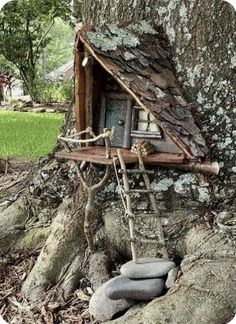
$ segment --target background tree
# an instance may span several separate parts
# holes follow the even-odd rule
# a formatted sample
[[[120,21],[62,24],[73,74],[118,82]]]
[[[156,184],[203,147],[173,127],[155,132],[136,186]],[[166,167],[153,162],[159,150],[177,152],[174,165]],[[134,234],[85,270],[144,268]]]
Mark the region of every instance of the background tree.
[[[29,0],[14,0],[4,6],[4,8],[0,13],[0,53],[4,58],[15,65],[19,69],[20,75],[31,97],[34,98],[34,91],[36,72],[36,65],[39,59],[42,49],[47,45],[49,40],[48,36],[49,32],[54,24],[56,18],[60,17],[65,20],[71,20],[71,8],[69,0],[61,0],[47,1],[37,0],[33,2]]]
[[[56,19],[54,25],[49,33],[48,37],[49,37],[48,43],[44,50],[46,61],[46,72],[50,72],[69,62],[73,60],[73,54],[75,34],[73,26],[69,24],[61,19]]]

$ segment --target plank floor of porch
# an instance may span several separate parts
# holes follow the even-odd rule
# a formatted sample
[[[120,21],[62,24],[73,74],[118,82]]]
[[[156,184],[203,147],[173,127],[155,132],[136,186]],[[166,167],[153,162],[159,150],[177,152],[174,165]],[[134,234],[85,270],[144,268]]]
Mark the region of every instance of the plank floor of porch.
[[[70,160],[91,162],[91,163],[107,165],[113,165],[113,157],[117,155],[117,148],[111,148],[112,156],[111,160],[106,158],[106,151],[105,147],[99,146],[89,146],[87,147],[83,147],[71,150],[71,152],[64,150],[55,153],[55,157],[59,159],[66,159]],[[182,154],[166,153],[154,153],[144,157],[144,162],[147,164],[182,164],[185,162],[185,158]],[[137,155],[131,152],[130,149],[126,149],[122,148],[123,157],[126,164],[130,164],[138,162],[138,158]],[[119,164],[119,160],[117,159],[115,164]]]

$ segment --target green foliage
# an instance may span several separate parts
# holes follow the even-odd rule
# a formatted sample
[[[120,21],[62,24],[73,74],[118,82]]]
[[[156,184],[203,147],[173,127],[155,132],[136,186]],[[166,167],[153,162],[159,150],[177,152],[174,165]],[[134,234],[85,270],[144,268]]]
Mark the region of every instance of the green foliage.
[[[34,90],[34,97],[36,102],[47,103],[47,104],[54,103],[61,103],[70,102],[72,98],[73,92],[73,82],[72,80],[68,81],[54,82],[42,79],[37,79]]]
[[[0,157],[24,157],[36,160],[40,157],[45,155],[51,152],[56,143],[58,133],[63,121],[63,114],[48,114],[46,113],[42,114],[32,113],[10,112],[0,112]]]
[[[45,49],[46,64],[47,72],[50,72],[58,68],[64,64],[72,60],[73,58],[73,51],[74,45],[75,33],[73,29],[70,24],[66,23],[60,19],[56,19],[54,25],[49,33],[49,40],[48,44]]]
[[[0,71],[6,71],[16,76],[18,76],[19,72],[17,68],[2,55],[0,53]]]
[[[19,70],[22,78],[30,94],[33,95],[32,91],[36,74],[36,64],[40,56],[41,50],[48,44],[49,40],[48,34],[53,25],[56,18],[60,17],[64,20],[70,21],[71,17],[71,11],[70,0],[13,0],[5,5],[3,10],[0,13],[0,55],[3,55],[6,59],[14,64]]]
[[[74,87],[74,83],[71,79],[70,81],[64,81],[57,84],[56,87],[54,94],[55,102],[70,102],[72,99]]]

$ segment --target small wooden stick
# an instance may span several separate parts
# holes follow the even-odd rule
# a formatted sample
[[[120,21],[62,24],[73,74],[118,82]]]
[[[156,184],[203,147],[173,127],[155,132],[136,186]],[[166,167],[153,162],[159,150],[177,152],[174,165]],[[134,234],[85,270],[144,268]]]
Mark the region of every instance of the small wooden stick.
[[[93,143],[101,139],[110,138],[112,137],[114,131],[113,130],[109,130],[105,133],[99,134],[99,135],[93,138],[87,139],[79,139],[67,138],[62,136],[58,136],[58,139],[66,142],[82,144],[87,143]],[[89,133],[85,131],[84,131],[83,132],[84,133]],[[80,133],[79,134],[83,133],[82,132]]]
[[[106,153],[106,157],[107,159],[111,159],[111,142],[112,132],[110,137],[105,137],[104,142],[105,140]],[[111,129],[108,129],[106,128],[102,131],[105,133],[107,133],[111,131]]]
[[[133,261],[135,263],[137,263],[137,255],[135,243],[135,234],[133,218],[131,217],[129,217],[129,221],[128,219],[130,232],[131,245],[131,249]],[[132,210],[131,199],[130,195],[126,195],[127,211],[127,215],[130,216],[132,215]],[[117,152],[121,167],[124,170],[126,170],[126,166],[124,161],[121,149],[118,149]],[[128,179],[125,173],[123,175],[124,189],[127,191],[129,191],[129,184]]]
[[[84,230],[85,235],[87,240],[88,246],[91,253],[95,252],[95,245],[94,243],[92,230],[91,223],[91,218],[95,212],[96,209],[95,198],[97,191],[102,188],[110,177],[111,171],[111,166],[109,165],[106,166],[106,171],[104,176],[100,182],[90,187],[85,179],[84,180],[83,174],[80,168],[80,166],[76,165],[77,167],[77,173],[80,180],[83,185],[87,190],[88,194],[88,198],[87,203],[85,209]]]
[[[106,181],[110,178],[111,172],[111,166],[106,164],[106,170],[105,174],[101,180],[96,185],[90,186],[88,182],[84,179],[83,173],[80,167],[75,163],[77,169],[77,173],[80,180],[82,184],[87,190],[88,194],[88,198],[87,203],[85,208],[84,231],[87,241],[89,249],[91,253],[95,252],[95,245],[94,243],[91,222],[91,218],[94,213],[96,209],[95,200],[96,193],[105,185]],[[101,138],[105,139],[106,148],[107,152],[107,158],[111,158],[111,154],[110,141],[113,135],[113,130],[105,129],[103,134],[99,135],[93,139],[83,140],[76,140],[77,143],[87,143],[92,141],[96,141]],[[71,139],[66,139],[61,137],[59,138],[63,141],[71,142]],[[89,127],[85,132],[88,133],[93,134],[92,130]]]

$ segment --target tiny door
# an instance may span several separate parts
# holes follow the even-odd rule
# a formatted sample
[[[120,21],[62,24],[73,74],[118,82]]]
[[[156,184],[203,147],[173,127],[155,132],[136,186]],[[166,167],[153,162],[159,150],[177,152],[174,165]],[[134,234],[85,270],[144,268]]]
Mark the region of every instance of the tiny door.
[[[116,94],[111,95],[105,94],[102,100],[102,107],[100,123],[100,132],[104,128],[110,128],[115,127],[115,132],[113,140],[111,142],[111,146],[115,147],[119,147],[130,148],[130,140],[131,118],[131,100],[125,98],[121,98]]]
[[[105,128],[110,128],[115,127],[115,135],[111,143],[112,146],[121,147],[125,146],[124,145],[124,141],[125,125],[127,109],[127,100],[123,100],[108,98],[106,98],[105,120]]]

